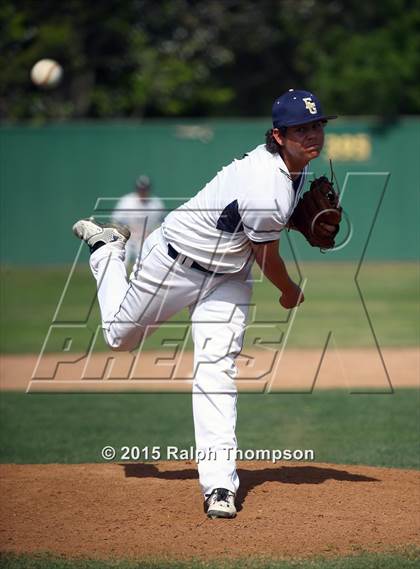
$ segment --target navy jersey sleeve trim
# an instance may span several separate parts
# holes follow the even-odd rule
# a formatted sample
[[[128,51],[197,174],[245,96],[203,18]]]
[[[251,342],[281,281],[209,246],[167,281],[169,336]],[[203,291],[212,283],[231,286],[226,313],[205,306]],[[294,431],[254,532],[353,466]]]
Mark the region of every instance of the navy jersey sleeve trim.
[[[234,233],[243,231],[243,224],[239,213],[238,206],[238,202],[239,201],[235,200],[228,204],[221,213],[216,226],[217,229],[230,233]]]

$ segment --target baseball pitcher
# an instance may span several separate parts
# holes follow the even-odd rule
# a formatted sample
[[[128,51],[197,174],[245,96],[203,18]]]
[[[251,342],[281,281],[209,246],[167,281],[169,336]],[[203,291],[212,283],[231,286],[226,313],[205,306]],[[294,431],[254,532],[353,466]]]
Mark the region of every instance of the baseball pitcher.
[[[91,218],[78,221],[73,228],[74,234],[88,244],[91,252],[90,267],[98,285],[98,298],[106,342],[113,350],[134,350],[145,336],[186,306],[190,311],[194,349],[193,410],[196,446],[201,456],[208,454],[209,459],[200,460],[198,465],[200,484],[205,500],[207,515],[211,518],[233,518],[236,514],[235,497],[239,484],[235,461],[237,443],[235,434],[237,393],[235,359],[241,350],[252,286],[250,272],[255,260],[266,276],[278,288],[280,305],[289,310],[304,301],[302,290],[291,278],[279,253],[279,238],[285,227],[301,231],[312,245],[325,249],[333,247],[341,216],[339,201],[330,181],[324,177],[312,182],[310,191],[303,193],[308,163],[319,156],[324,144],[324,128],[328,120],[337,117],[325,115],[316,96],[310,92],[291,89],[275,100],[272,110],[273,127],[266,134],[265,142],[225,167],[194,197],[167,215],[160,227],[147,238],[128,281],[124,264],[125,248],[131,233],[128,228],[117,223],[101,224]]]

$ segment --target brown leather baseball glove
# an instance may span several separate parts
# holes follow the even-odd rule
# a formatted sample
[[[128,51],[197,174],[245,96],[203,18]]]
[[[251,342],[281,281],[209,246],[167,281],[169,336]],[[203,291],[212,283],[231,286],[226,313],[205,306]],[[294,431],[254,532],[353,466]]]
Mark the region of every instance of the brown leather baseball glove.
[[[332,182],[329,181],[327,177],[323,176],[316,179],[312,182],[308,191],[303,194],[296,206],[289,220],[288,227],[300,231],[311,245],[323,249],[329,249],[334,247],[335,243],[335,238],[339,230],[339,226],[342,215],[342,209],[339,202],[339,195],[334,189]]]

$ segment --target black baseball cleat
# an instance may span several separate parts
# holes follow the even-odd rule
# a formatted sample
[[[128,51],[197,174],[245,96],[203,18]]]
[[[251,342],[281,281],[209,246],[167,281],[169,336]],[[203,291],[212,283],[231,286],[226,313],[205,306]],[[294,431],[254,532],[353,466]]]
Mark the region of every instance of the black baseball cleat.
[[[210,519],[221,518],[234,518],[237,513],[235,506],[235,493],[224,488],[216,488],[211,493],[206,500],[207,511],[207,515]]]
[[[86,242],[90,249],[91,254],[103,245],[110,243],[117,243],[124,247],[130,236],[130,231],[128,227],[124,225],[113,223],[99,223],[93,217],[77,221],[73,226],[73,233],[80,239]]]

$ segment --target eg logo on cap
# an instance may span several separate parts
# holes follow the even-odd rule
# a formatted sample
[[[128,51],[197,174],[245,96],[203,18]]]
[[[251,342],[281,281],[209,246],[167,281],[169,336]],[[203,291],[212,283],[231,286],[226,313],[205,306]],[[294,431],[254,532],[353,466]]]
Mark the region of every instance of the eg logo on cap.
[[[303,98],[303,100],[305,103],[306,109],[308,109],[311,114],[316,114],[317,112],[316,104],[312,101],[311,97],[307,97]]]
[[[298,125],[317,120],[328,120],[337,118],[337,115],[324,115],[319,101],[313,93],[307,91],[291,89],[275,100],[272,109],[272,119],[274,128],[278,128]]]

